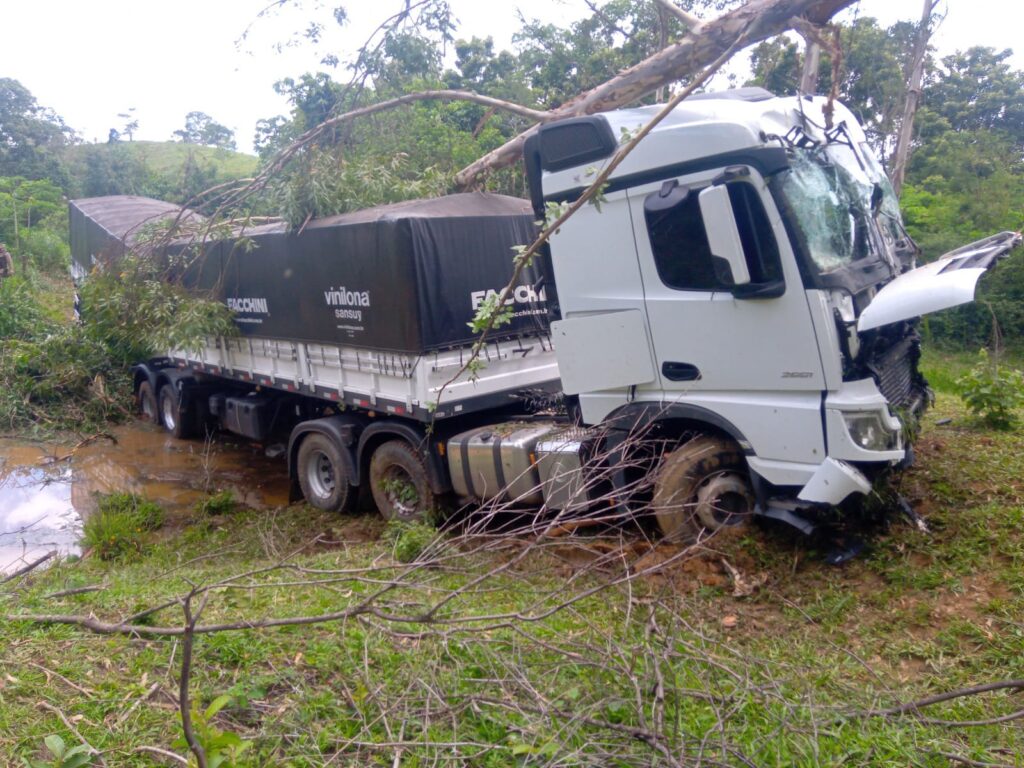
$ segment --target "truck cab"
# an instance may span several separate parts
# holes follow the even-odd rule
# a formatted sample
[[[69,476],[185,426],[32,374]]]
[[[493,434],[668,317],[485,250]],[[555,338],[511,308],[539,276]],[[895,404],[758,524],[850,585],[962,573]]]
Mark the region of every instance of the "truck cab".
[[[693,527],[689,507],[701,508],[700,487],[719,477],[723,498],[708,500],[708,510],[725,502],[810,529],[813,512],[867,492],[882,471],[908,461],[913,426],[931,396],[919,369],[918,316],[972,300],[979,275],[1020,241],[1015,233],[1002,233],[917,268],[918,249],[903,228],[896,198],[857,121],[846,108],[820,97],[777,98],[760,89],[740,89],[688,98],[647,135],[610,176],[599,205],[584,206],[551,238],[547,264],[554,281],[551,327],[564,393],[576,399],[584,425],[616,425],[624,434],[642,425],[661,425],[669,439],[684,433],[705,437],[706,449],[683,461],[665,457],[654,486],[655,513],[666,534]],[[546,203],[576,200],[626,139],[651,119],[660,107],[641,107],[543,125],[525,146],[533,208],[541,214]],[[725,469],[700,473],[701,455],[726,457]],[[716,519],[711,512],[697,516],[709,525]],[[685,459],[695,448],[677,447]]]

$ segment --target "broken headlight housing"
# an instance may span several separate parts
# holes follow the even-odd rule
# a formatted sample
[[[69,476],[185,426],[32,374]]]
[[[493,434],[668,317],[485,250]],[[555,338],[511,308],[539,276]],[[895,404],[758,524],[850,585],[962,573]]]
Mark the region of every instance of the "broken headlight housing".
[[[900,448],[900,430],[891,426],[891,420],[878,411],[863,413],[844,413],[843,417],[850,436],[854,443],[865,450],[874,451],[886,451]]]

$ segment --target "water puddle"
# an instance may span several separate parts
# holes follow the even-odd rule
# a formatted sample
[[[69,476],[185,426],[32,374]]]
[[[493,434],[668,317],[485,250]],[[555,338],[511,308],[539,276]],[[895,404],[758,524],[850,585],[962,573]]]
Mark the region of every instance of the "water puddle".
[[[285,460],[265,458],[260,447],[221,435],[209,442],[176,440],[154,425],[137,423],[116,428],[110,432],[117,442],[101,439],[77,449],[72,456],[70,447],[0,440],[0,573],[12,571],[52,550],[67,554],[77,554],[82,522],[96,510],[98,494],[125,491],[137,493],[161,504],[171,517],[190,513],[194,504],[212,491],[231,490],[239,503],[259,510],[287,505],[288,485]]]

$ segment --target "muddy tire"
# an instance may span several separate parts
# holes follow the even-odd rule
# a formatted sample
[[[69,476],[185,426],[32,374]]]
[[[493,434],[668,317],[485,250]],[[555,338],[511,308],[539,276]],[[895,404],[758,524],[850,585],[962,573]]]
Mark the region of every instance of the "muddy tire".
[[[304,497],[311,506],[328,512],[343,513],[352,511],[358,498],[358,488],[352,485],[349,466],[336,443],[324,434],[313,433],[306,436],[300,444],[296,461],[296,470],[299,484]]]
[[[137,412],[144,420],[154,424],[160,423],[159,408],[156,394],[152,386],[148,380],[143,380],[139,385],[136,394],[136,398]]]
[[[750,525],[754,509],[754,498],[747,477],[746,462],[738,446],[728,439],[706,435],[694,438],[665,457],[657,473],[653,502],[654,510],[659,527],[666,538],[677,539],[695,536],[703,530],[713,531]]]
[[[194,435],[194,429],[190,413],[182,413],[180,406],[180,399],[172,384],[165,384],[158,392],[159,421],[168,432],[178,439],[186,439]]]
[[[439,500],[432,490],[424,460],[408,443],[402,440],[394,440],[378,446],[371,458],[369,470],[369,480],[373,498],[379,512],[386,520],[433,522],[439,506]]]

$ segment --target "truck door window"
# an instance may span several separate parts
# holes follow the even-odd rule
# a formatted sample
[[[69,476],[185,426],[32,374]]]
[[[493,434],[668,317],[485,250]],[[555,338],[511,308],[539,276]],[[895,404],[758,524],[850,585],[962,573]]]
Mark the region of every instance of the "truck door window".
[[[753,185],[741,182],[728,184],[728,189],[752,283],[767,283],[782,280],[781,262],[777,243],[761,198]]]
[[[667,187],[648,195],[644,204],[645,220],[658,275],[666,286],[680,290],[712,291],[728,290],[730,286],[722,282],[715,271],[698,201],[698,189],[677,186]],[[728,188],[752,282],[763,283],[781,279],[781,265],[777,243],[761,199],[754,185],[742,182],[729,183]]]
[[[683,290],[701,290],[712,291],[723,287],[716,276],[700,210],[697,192],[686,187],[676,186],[650,194],[645,200],[644,207],[646,224],[658,275],[667,287]]]

